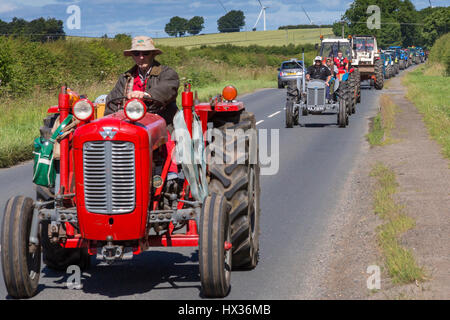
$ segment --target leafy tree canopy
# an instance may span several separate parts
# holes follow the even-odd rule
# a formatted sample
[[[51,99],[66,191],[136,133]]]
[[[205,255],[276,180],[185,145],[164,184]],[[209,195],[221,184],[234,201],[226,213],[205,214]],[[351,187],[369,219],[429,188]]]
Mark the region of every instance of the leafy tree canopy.
[[[165,32],[170,36],[175,36],[175,37],[179,36],[183,36],[186,32],[188,28],[188,20],[184,18],[182,18],[178,16],[175,16],[170,19],[169,23],[166,24],[165,28]]]
[[[192,35],[194,35],[199,34],[204,27],[204,18],[199,16],[195,16],[189,20],[187,24],[187,32]]]
[[[232,10],[217,20],[218,28],[219,32],[239,32],[241,28],[245,25],[245,17],[243,11],[239,10]]]

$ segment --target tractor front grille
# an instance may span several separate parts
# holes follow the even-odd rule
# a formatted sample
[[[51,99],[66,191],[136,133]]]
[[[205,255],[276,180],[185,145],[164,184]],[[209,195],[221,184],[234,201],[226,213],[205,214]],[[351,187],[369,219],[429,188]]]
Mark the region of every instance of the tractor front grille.
[[[320,105],[324,105],[325,103],[325,89],[323,88],[308,88],[307,105],[311,106]]]
[[[112,141],[91,141],[84,143],[83,148],[84,192],[86,209],[90,212],[104,214],[119,214],[132,212],[135,207],[135,161],[134,144],[130,142]]]

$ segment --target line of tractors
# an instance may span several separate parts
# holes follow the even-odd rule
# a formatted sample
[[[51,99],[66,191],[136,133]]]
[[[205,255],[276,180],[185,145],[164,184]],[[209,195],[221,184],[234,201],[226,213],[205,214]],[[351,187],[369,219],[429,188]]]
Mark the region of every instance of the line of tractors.
[[[163,104],[150,97],[136,99],[118,98],[124,101],[123,109],[104,117],[105,101],[92,102],[63,85],[56,105],[50,107],[39,137],[35,140],[33,181],[36,185],[36,199],[18,195],[7,200],[1,230],[1,257],[3,276],[8,294],[14,298],[28,298],[38,294],[42,259],[48,268],[60,270],[76,265],[82,270],[89,267],[92,255],[109,264],[130,258],[154,247],[198,247],[199,276],[204,297],[224,297],[229,293],[231,270],[256,268],[259,256],[260,184],[260,168],[255,115],[245,110],[243,102],[236,100],[237,90],[230,85],[207,103],[199,103],[187,82],[181,95],[182,107],[174,119],[174,124],[169,126],[152,106]],[[382,89],[384,78],[399,70],[426,59],[420,48],[402,49],[394,46],[383,52],[378,51],[375,37],[354,37],[346,39],[322,39],[320,53],[322,57],[335,57],[340,50],[349,61],[348,70],[339,73],[340,85],[332,92],[336,99],[328,99],[324,82],[320,80],[302,81],[303,77],[289,84],[287,92],[286,125],[290,127],[299,123],[299,115],[318,114],[328,111],[337,112],[339,127],[345,127],[361,98],[361,80],[367,80],[378,89]],[[178,161],[173,172],[174,159]],[[214,138],[207,138],[212,131]]]
[[[296,78],[287,82],[286,117],[286,127],[291,128],[295,125],[300,125],[299,116],[316,115],[330,113],[337,113],[337,126],[346,127],[349,123],[349,116],[356,112],[356,105],[361,102],[361,84],[364,80],[367,85],[378,90],[383,88],[385,79],[389,79],[413,64],[424,63],[429,53],[420,47],[413,47],[404,48],[397,46],[391,46],[384,50],[379,49],[375,36],[354,36],[346,38],[321,38],[321,43],[319,51],[319,55],[323,60],[324,65],[327,58],[336,58],[341,51],[347,65],[344,69],[339,69],[329,88],[325,81],[317,79],[306,80],[306,72],[304,54],[302,60],[299,64],[303,70]]]

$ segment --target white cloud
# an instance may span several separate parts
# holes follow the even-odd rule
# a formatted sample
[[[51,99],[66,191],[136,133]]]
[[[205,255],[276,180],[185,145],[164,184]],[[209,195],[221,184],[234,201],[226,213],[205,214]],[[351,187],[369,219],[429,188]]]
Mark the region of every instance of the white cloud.
[[[18,8],[13,4],[11,3],[0,3],[0,13],[4,13],[12,11]]]

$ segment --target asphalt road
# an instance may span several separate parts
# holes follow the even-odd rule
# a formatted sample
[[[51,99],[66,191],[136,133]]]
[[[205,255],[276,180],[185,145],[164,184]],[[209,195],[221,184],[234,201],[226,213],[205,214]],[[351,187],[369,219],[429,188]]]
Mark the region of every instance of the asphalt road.
[[[377,111],[377,97],[381,91],[362,89],[362,103],[357,105],[357,114],[350,116],[350,125],[346,128],[336,127],[336,114],[300,117],[303,126],[285,129],[284,105],[286,90],[267,89],[242,97],[247,109],[255,113],[259,129],[279,129],[279,146],[280,158],[278,174],[261,176],[261,216],[260,263],[253,271],[233,272],[231,279],[232,289],[227,299],[290,299],[307,294],[307,282],[312,260],[319,254],[317,249],[330,218],[337,212],[337,204],[343,184],[351,169],[355,158],[359,151],[367,128],[368,119]],[[200,288],[197,250],[192,248],[179,249],[153,250],[136,257],[132,260],[120,262],[110,266],[95,262],[89,271],[82,274],[82,290],[73,290],[66,288],[67,274],[55,272],[46,268],[42,269],[39,292],[34,299],[104,299],[108,298],[127,299],[200,299]],[[7,199],[14,195],[35,196],[31,180],[32,163],[28,162],[13,168],[0,170],[0,208],[4,208]],[[0,279],[0,299],[8,298],[4,283]]]

